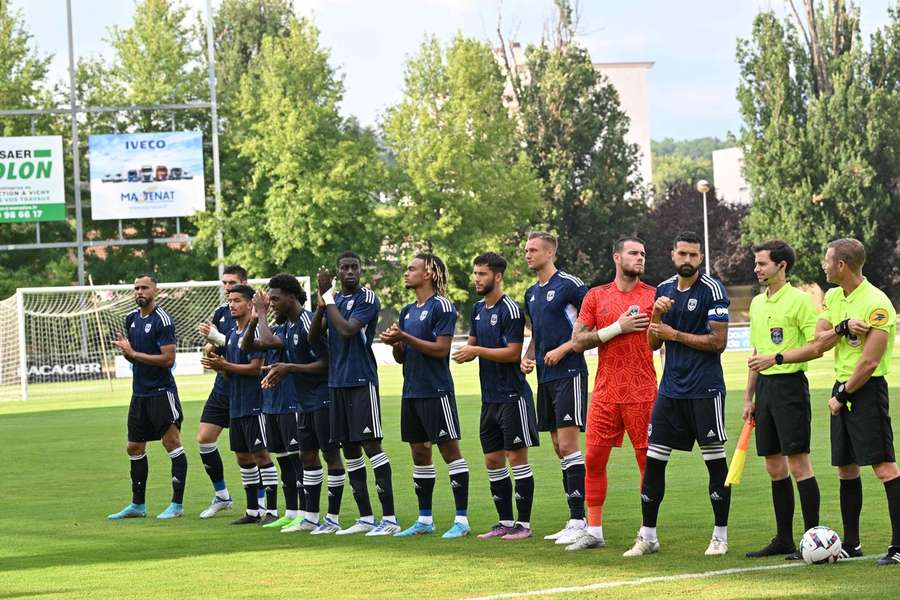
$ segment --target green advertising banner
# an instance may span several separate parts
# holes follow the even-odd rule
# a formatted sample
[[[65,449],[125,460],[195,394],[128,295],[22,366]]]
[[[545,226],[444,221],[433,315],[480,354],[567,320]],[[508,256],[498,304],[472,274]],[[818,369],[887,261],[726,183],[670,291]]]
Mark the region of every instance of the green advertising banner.
[[[0,137],[0,223],[51,221],[66,220],[62,136],[35,136],[31,137]]]

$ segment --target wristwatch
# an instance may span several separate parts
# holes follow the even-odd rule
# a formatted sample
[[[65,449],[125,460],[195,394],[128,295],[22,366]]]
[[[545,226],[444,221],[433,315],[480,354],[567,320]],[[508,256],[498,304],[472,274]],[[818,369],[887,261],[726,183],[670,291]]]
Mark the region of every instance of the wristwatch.
[[[784,357],[782,353],[776,353],[775,356],[775,361],[776,365],[782,365],[784,361]]]
[[[842,404],[846,404],[849,399],[850,393],[846,391],[846,383],[840,383],[837,388],[834,396],[837,401]]]

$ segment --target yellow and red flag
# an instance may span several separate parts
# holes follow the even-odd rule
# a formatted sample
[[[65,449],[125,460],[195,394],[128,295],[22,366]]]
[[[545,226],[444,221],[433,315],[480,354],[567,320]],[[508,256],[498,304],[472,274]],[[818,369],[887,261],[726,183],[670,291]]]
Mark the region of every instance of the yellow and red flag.
[[[738,443],[731,462],[724,486],[728,486],[740,484],[746,461],[746,456],[752,431],[755,426],[755,420],[752,419],[745,423],[739,437]]]

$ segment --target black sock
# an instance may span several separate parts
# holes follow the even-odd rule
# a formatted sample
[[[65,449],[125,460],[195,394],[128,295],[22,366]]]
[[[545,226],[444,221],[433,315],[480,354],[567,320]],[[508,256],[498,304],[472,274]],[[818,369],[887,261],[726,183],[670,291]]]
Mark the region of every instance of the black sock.
[[[571,454],[566,457],[567,463],[566,475],[567,479],[567,501],[570,513],[570,519],[577,520],[581,520],[585,518],[584,504],[585,504],[585,464],[582,452],[578,451]]]
[[[566,458],[561,458],[560,460],[562,476],[562,482],[564,493],[567,498],[569,493],[568,480],[567,467],[568,467]]]
[[[435,486],[436,474],[436,470],[434,464],[429,465],[414,465],[413,470],[413,479],[415,492],[418,502],[419,516],[432,516],[433,491]]]
[[[141,505],[145,504],[145,494],[149,468],[146,453],[137,456],[129,455],[130,463],[130,474],[132,486],[132,503]]]
[[[302,509],[314,515],[318,515],[320,508],[320,501],[322,485],[324,477],[322,466],[316,466],[314,467],[304,467],[302,484],[305,501]]]
[[[467,464],[464,458],[460,458],[447,464],[449,474],[450,484],[454,498],[455,507],[457,516],[467,516],[469,484],[469,472]]]
[[[665,494],[665,470],[668,462],[648,456],[646,463],[641,493],[642,509],[642,524],[646,527],[656,527],[659,509]]]
[[[514,522],[512,503],[512,484],[507,467],[496,469],[488,469],[488,473],[492,498],[495,504],[500,522]]]
[[[183,499],[188,465],[186,456],[183,447],[179,447],[169,453],[171,461],[172,486],[173,490],[172,503],[183,504]]]
[[[386,453],[382,452],[370,458],[372,465],[376,488],[377,495],[382,506],[382,516],[395,516],[394,498],[392,487],[392,471],[389,459]]]
[[[363,457],[360,457],[346,460],[348,476],[353,495],[357,505],[360,517],[372,517],[373,513],[368,493],[367,486],[365,463]]]
[[[892,531],[892,537],[891,546],[900,547],[900,476],[884,483],[887,499]]]
[[[849,548],[854,548],[860,545],[859,523],[860,515],[862,509],[863,495],[861,479],[858,477],[854,479],[840,479],[840,506],[844,529],[843,545]]]
[[[224,466],[216,442],[209,444],[199,444],[200,452],[200,457],[206,471],[216,491],[225,490],[224,473]]]
[[[524,465],[513,466],[512,470],[515,483],[515,493],[518,522],[530,524],[530,518],[533,504],[535,483],[533,476],[533,472],[529,463]]]
[[[278,496],[278,473],[273,463],[270,462],[259,467],[260,474],[260,478],[265,490],[266,502],[266,510],[272,512],[277,512]]]
[[[795,505],[792,480],[789,476],[783,479],[771,482],[771,490],[774,509],[777,533],[776,536],[782,543],[793,546],[794,542],[792,527]]]
[[[346,471],[343,468],[339,469],[328,469],[328,514],[339,516],[342,502],[342,496],[345,484],[346,476]]]
[[[292,459],[295,455],[277,456],[281,477],[282,488],[285,499],[285,506],[286,510],[295,511],[299,509],[298,504],[298,484],[296,471]]]
[[[722,527],[727,526],[730,508],[731,488],[724,485],[728,469],[726,458],[717,458],[704,461],[707,467],[709,474],[709,484],[708,488],[716,526]]]
[[[805,480],[797,482],[798,493],[800,500],[804,523],[804,531],[808,531],[811,528],[819,525],[820,493],[816,478],[814,476]]]
[[[259,510],[258,497],[258,492],[260,476],[258,467],[255,463],[239,464],[242,482],[245,491],[247,502],[247,510],[254,513]]]

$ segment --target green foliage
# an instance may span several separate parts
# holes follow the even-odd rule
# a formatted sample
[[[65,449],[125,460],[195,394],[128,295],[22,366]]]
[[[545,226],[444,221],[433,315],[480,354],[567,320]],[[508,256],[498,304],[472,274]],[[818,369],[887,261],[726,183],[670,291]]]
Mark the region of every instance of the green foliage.
[[[841,237],[857,237],[868,249],[870,258],[865,271],[872,281],[895,297],[900,293],[900,249],[896,246],[900,231],[900,198],[896,178],[900,168],[900,131],[900,90],[897,86],[900,57],[900,11],[890,8],[888,24],[874,33],[867,49],[860,38],[858,11],[837,6],[837,12],[820,10],[815,29],[822,46],[822,70],[813,65],[813,45],[801,40],[796,25],[766,11],[755,18],[751,38],[739,41],[737,57],[742,70],[738,94],[744,125],[740,138],[745,150],[745,171],[754,194],[747,242],[781,236],[796,246],[799,261],[794,269],[799,279],[824,283],[819,265],[827,241]]]
[[[711,159],[712,152],[716,150],[731,147],[738,143],[735,137],[730,132],[724,140],[714,137],[704,137],[692,139],[677,140],[668,137],[661,140],[651,140],[651,151],[656,157],[669,156],[682,156],[694,159]]]
[[[653,188],[655,198],[665,195],[668,189],[680,184],[694,184],[701,179],[713,181],[712,159],[705,157],[696,158],[678,154],[669,154],[667,155],[653,155]]]
[[[395,161],[392,229],[389,241],[396,256],[402,259],[417,249],[429,248],[444,258],[450,272],[451,296],[460,300],[471,296],[471,260],[480,253],[489,250],[505,253],[511,265],[520,264],[518,253],[526,227],[540,207],[540,186],[526,154],[519,149],[515,122],[502,103],[504,78],[489,46],[485,43],[458,36],[444,49],[434,37],[424,40],[418,53],[407,62],[403,100],[388,111],[383,128],[385,141]],[[399,271],[392,277],[400,284]],[[506,290],[515,295],[518,288]],[[406,267],[401,259],[397,265]]]

